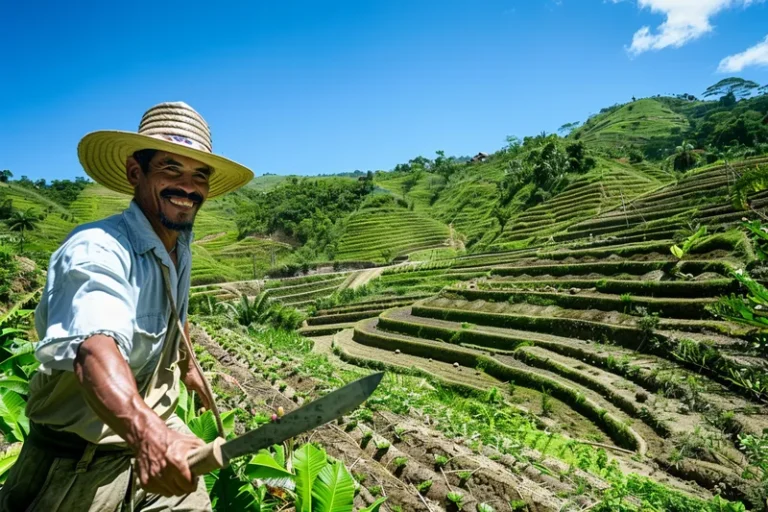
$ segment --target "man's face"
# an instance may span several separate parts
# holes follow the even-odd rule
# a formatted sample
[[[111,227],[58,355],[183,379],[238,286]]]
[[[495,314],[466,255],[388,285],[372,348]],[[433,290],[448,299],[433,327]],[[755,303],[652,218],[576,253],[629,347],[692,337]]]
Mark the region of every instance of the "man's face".
[[[177,231],[186,231],[191,230],[196,214],[207,197],[209,190],[209,180],[212,170],[204,164],[191,158],[162,151],[158,151],[149,163],[148,173],[144,173],[132,157],[128,161],[128,177],[135,189],[135,198],[148,218],[159,220],[165,228]]]

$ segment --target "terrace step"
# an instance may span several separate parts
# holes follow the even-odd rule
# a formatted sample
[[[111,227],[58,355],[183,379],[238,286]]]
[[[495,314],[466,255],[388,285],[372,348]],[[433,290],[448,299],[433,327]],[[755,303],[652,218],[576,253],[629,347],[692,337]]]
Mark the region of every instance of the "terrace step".
[[[642,275],[655,270],[661,270],[668,273],[674,269],[684,273],[696,274],[712,272],[727,276],[731,267],[726,262],[709,260],[652,260],[650,261],[598,261],[594,262],[565,264],[553,262],[543,262],[535,265],[487,267],[493,275],[507,276],[530,275],[528,276],[545,275],[555,276],[562,275],[580,275],[594,273],[599,273],[608,275],[623,274]]]
[[[377,329],[377,319],[360,321],[355,327],[353,340],[361,344],[382,349],[399,350],[403,353],[423,358],[428,357],[448,363],[455,362],[461,366],[473,368],[484,362],[485,373],[502,381],[513,380],[516,385],[536,389],[548,388],[552,396],[567,403],[570,407],[600,427],[620,446],[635,450],[643,456],[647,451],[647,443],[632,427],[627,426],[627,417],[611,404],[598,395],[573,386],[574,385],[549,372],[536,370],[513,358],[506,359],[502,356],[490,358],[481,351],[459,347],[445,343],[385,332]]]
[[[317,310],[314,316],[320,316],[367,310],[377,308],[384,309],[394,307],[399,307],[408,305],[418,300],[430,296],[430,294],[420,294],[404,297],[394,297],[386,299],[385,298],[361,302],[332,308]]]
[[[322,315],[308,318],[306,321],[309,326],[315,326],[331,324],[349,323],[353,323],[359,320],[376,317],[387,308],[380,308],[378,309],[370,309],[350,312]]]
[[[705,308],[717,301],[711,298],[697,299],[690,298],[682,299],[639,297],[623,298],[619,295],[588,291],[583,290],[577,293],[541,292],[537,291],[531,292],[519,290],[448,288],[443,292],[457,295],[467,300],[482,300],[496,302],[506,301],[513,302],[550,303],[563,308],[576,309],[597,309],[605,311],[617,311],[628,310],[638,306],[644,307],[651,314],[655,313],[664,317],[691,319],[705,319],[712,318],[712,314]]]
[[[300,328],[296,331],[302,335],[308,337],[316,337],[332,335],[346,329],[352,329],[356,323],[354,322],[329,324],[309,326]]]
[[[426,336],[489,350],[519,351],[529,349],[530,345],[544,349],[551,353],[564,356],[617,375],[655,393],[662,393],[670,399],[677,399],[690,395],[688,382],[696,382],[696,395],[689,400],[697,401],[715,416],[734,415],[726,421],[729,431],[742,431],[758,435],[768,426],[768,408],[729,392],[723,385],[702,375],[699,371],[691,371],[679,366],[672,365],[669,360],[651,354],[641,353],[618,346],[592,342],[571,337],[516,329],[470,324],[413,315],[408,307],[388,311],[380,317],[378,326],[386,331],[410,335]]]
[[[574,288],[579,288],[583,289],[594,288],[599,292],[610,294],[619,294],[628,293],[634,295],[651,297],[690,298],[713,297],[735,293],[741,288],[737,280],[731,279],[714,279],[686,281],[670,280],[655,281],[651,280],[626,280],[612,279],[607,276],[599,279],[565,279],[519,280],[515,278],[504,278],[486,282],[483,286],[493,289],[515,288],[530,289],[539,289],[545,287],[552,287],[560,290]]]

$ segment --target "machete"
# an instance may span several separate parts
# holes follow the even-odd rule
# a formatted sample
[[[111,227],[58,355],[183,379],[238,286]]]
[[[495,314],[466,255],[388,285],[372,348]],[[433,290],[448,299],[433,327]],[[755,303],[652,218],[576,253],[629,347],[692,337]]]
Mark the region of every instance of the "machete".
[[[220,437],[208,444],[191,452],[188,457],[189,466],[194,475],[201,475],[228,466],[232,459],[255,453],[274,444],[278,444],[299,434],[318,427],[337,418],[354,409],[366,400],[373,393],[385,373],[375,373],[350,383],[321,398],[294,410],[275,422],[267,424],[231,440],[227,441]]]

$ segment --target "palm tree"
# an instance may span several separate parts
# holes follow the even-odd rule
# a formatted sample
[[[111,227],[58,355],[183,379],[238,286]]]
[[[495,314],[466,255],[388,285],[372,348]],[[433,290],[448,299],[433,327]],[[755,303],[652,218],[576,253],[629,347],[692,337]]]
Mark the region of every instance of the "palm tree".
[[[33,208],[28,209],[23,211],[19,210],[14,211],[6,222],[10,230],[20,232],[20,252],[24,252],[24,231],[32,231],[38,228],[39,217],[35,212]]]
[[[248,326],[254,323],[264,323],[270,316],[271,299],[268,298],[267,293],[262,293],[250,300],[246,295],[241,295],[239,303],[225,303],[229,310],[230,317],[241,325]]]
[[[694,145],[686,141],[684,141],[681,145],[676,147],[673,159],[673,166],[676,171],[685,171],[695,166],[697,162],[696,154],[694,152]]]

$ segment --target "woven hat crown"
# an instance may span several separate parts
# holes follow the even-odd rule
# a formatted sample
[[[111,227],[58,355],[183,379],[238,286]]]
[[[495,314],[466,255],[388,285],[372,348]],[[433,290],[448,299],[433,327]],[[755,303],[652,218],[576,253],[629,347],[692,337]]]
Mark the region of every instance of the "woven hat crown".
[[[140,122],[138,132],[107,130],[98,131],[87,134],[78,144],[78,155],[85,172],[97,182],[110,189],[124,194],[134,194],[134,189],[126,176],[126,161],[137,151],[148,149],[163,151],[191,158],[204,164],[214,171],[209,180],[209,200],[245,185],[253,176],[253,172],[246,167],[225,157],[213,153],[210,128],[201,115],[185,102],[167,102],[155,105],[145,112]]]
[[[200,114],[185,102],[164,102],[154,106],[145,112],[139,125],[138,133],[187,145],[199,150],[211,153],[213,152],[211,135],[209,126]]]

